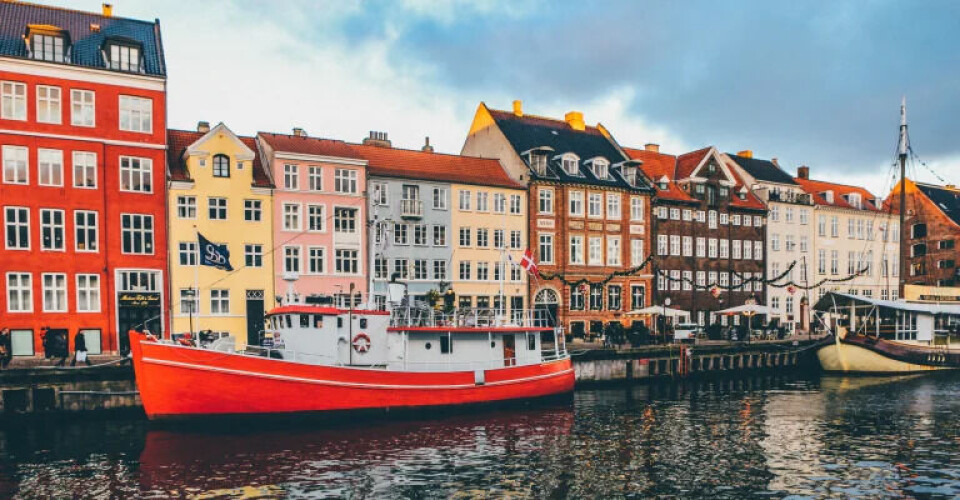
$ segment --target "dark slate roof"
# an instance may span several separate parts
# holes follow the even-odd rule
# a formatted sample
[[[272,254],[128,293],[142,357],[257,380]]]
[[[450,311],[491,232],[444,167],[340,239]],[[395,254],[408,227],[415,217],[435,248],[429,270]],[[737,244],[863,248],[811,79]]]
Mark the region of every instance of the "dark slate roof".
[[[102,58],[101,48],[107,38],[118,38],[136,41],[142,45],[145,74],[164,77],[166,70],[160,34],[159,21],[152,22],[116,17],[106,17],[100,14],[55,7],[16,2],[0,1],[0,56],[6,57],[29,58],[23,37],[27,33],[28,25],[48,25],[57,27],[68,32],[72,48],[71,60],[68,64],[120,72],[108,69]],[[99,24],[99,31],[93,31],[90,24]]]
[[[584,131],[574,130],[565,121],[525,114],[520,117],[511,112],[489,109],[491,115],[502,132],[518,155],[533,149],[545,146],[554,149],[548,156],[547,176],[539,176],[531,171],[531,178],[603,186],[612,186],[630,189],[638,189],[630,185],[614,167],[616,164],[630,159],[597,127],[586,126]],[[580,158],[580,176],[573,176],[566,173],[554,157],[567,153],[573,153]],[[610,179],[598,179],[583,162],[600,156],[610,163]],[[650,186],[643,186],[639,188],[650,190]]]
[[[960,190],[954,189],[950,189],[945,187],[926,184],[916,183],[917,188],[926,196],[946,215],[955,223],[960,225]]]
[[[725,153],[729,157],[754,178],[760,181],[774,182],[784,184],[796,184],[792,177],[771,161],[745,157],[730,153]]]

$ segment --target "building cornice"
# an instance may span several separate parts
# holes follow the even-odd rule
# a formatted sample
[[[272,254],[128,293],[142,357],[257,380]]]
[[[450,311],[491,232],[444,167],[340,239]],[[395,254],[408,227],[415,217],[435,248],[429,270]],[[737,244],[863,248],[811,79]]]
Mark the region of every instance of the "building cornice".
[[[31,131],[0,129],[0,134],[4,134],[55,139],[69,140],[99,143],[115,146],[136,147],[148,149],[163,150],[167,149],[166,144],[126,141],[80,136],[61,134],[55,134]]]
[[[119,73],[103,69],[97,69],[58,63],[4,57],[0,57],[0,72],[6,72],[17,73],[40,77],[57,78],[125,87],[162,92],[166,90],[166,81],[164,77],[144,75],[129,73]]]

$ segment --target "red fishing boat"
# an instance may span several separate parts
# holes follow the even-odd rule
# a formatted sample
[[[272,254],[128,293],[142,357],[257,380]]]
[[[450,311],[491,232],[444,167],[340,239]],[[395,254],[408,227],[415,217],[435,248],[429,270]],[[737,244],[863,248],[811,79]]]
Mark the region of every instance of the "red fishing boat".
[[[297,304],[280,307],[268,313],[265,332],[270,345],[240,347],[230,336],[199,347],[188,341],[157,340],[143,335],[131,340],[132,354],[140,396],[147,415],[151,420],[206,416],[291,414],[359,410],[381,410],[462,405],[532,399],[572,392],[575,374],[562,336],[555,333],[545,318],[536,318],[532,312],[512,314],[509,318],[495,311],[460,311],[446,315],[429,308],[405,308],[388,312]]]

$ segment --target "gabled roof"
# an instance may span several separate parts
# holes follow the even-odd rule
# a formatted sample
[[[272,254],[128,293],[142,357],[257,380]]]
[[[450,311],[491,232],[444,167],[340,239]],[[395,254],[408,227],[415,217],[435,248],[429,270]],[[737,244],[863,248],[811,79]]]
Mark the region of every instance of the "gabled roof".
[[[948,187],[919,183],[915,183],[917,188],[939,209],[956,224],[960,225],[960,190]]]
[[[641,169],[644,173],[654,184],[656,188],[656,198],[667,199],[678,201],[699,202],[674,182],[676,167],[676,156],[642,149],[623,148],[624,152],[632,159],[642,161]],[[664,178],[669,180],[666,190],[661,190],[658,184]]]
[[[29,25],[45,25],[65,31],[68,35],[71,46],[69,61],[61,64],[68,64],[110,71],[123,72],[109,69],[104,62],[101,49],[106,39],[124,39],[141,44],[145,75],[165,77],[166,70],[160,34],[159,21],[151,22],[110,16],[62,8],[18,2],[1,1],[0,6],[0,57],[30,58],[23,38]],[[100,25],[96,32],[91,25]]]
[[[358,160],[362,159],[354,149],[346,141],[293,135],[259,132],[258,137],[265,142],[276,152],[282,152],[327,157],[342,158]]]
[[[526,114],[519,116],[511,112],[487,108],[497,125],[518,155],[522,155],[531,150],[539,148],[548,148],[553,151],[547,157],[552,159],[548,165],[548,173],[541,178],[567,182],[634,189],[639,188],[629,184],[612,166],[629,159],[619,148],[613,140],[604,133],[599,126],[585,126],[584,130],[575,130],[566,121]],[[580,158],[580,175],[568,175],[553,158],[567,153],[571,153]],[[602,158],[610,162],[609,179],[598,179],[584,163],[598,157]],[[530,172],[531,178],[540,178],[536,173]],[[638,189],[649,189],[646,185]]]
[[[367,161],[367,175],[439,181],[523,189],[522,185],[512,180],[503,168],[498,160],[473,157],[367,145],[350,144],[351,148],[363,159]]]
[[[857,210],[857,209],[848,203],[844,196],[853,193],[860,194],[861,200],[861,206],[860,210],[871,211],[883,211],[883,208],[874,205],[875,196],[867,190],[861,187],[852,186],[841,184],[795,177],[794,180],[804,191],[811,195],[813,200],[817,205],[828,206]],[[828,191],[833,191],[833,203],[829,203],[823,195]]]
[[[676,173],[677,178],[683,179],[691,176],[704,159],[711,151],[713,147],[706,147],[701,149],[683,154],[678,157]]]
[[[726,155],[756,180],[792,185],[797,185],[791,176],[771,161],[741,156],[731,153],[726,153]]]
[[[193,181],[184,157],[184,152],[192,145],[202,138],[206,134],[201,132],[170,129],[167,132],[167,141],[168,145],[167,158],[168,179],[172,181]],[[255,137],[238,136],[241,142],[255,154],[252,161],[253,187],[270,188],[274,187],[269,175],[263,167]]]

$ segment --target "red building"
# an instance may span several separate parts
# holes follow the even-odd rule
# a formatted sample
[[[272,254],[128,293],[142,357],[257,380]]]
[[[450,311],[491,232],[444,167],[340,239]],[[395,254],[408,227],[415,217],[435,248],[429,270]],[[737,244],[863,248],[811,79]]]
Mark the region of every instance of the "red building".
[[[162,312],[166,304],[165,162],[166,73],[158,23],[113,17],[109,5],[99,14],[27,4],[2,2],[0,8],[0,208],[5,237],[0,252],[0,327],[12,328],[14,355],[33,355],[42,353],[41,329],[67,331],[72,352],[75,333],[82,330],[91,353],[126,349],[126,330],[141,325],[156,333],[166,330]]]

